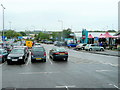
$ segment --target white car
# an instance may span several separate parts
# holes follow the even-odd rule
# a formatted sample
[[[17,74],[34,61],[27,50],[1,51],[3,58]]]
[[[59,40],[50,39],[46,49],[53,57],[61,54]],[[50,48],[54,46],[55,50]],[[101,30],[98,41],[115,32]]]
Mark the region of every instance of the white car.
[[[96,45],[92,44],[88,44],[85,46],[85,50],[88,51],[93,51],[91,50],[100,51],[104,51],[104,47],[103,47]]]
[[[86,45],[88,44],[86,44],[80,43],[82,44],[78,44],[75,49],[80,50],[84,50]]]

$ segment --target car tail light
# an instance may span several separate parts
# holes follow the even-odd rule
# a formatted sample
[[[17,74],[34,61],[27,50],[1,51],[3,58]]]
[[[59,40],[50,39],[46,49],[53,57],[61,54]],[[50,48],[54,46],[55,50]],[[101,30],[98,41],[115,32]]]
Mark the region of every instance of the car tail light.
[[[46,52],[44,52],[44,56],[46,56]]]
[[[56,54],[60,54],[58,51],[57,53],[53,53]]]
[[[31,54],[32,55],[33,55],[32,51]]]
[[[65,52],[65,54],[68,54],[68,52]]]
[[[2,55],[0,57],[1,58],[4,56]]]

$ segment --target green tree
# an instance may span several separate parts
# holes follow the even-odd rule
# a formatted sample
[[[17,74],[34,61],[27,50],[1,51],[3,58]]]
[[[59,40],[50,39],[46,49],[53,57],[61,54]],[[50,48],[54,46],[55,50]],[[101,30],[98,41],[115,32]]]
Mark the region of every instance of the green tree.
[[[23,36],[21,34],[16,32],[13,30],[9,30],[4,33],[7,38],[12,38],[16,37],[17,38],[19,36]]]
[[[26,36],[26,33],[21,31],[22,32],[18,32],[23,36]]]
[[[63,38],[69,38],[69,37],[72,32],[70,28],[69,28],[65,30],[63,30],[62,34]]]

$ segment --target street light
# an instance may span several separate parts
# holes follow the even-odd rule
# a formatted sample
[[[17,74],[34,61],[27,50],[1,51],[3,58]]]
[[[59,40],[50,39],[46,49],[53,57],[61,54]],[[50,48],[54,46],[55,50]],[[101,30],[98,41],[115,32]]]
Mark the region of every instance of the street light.
[[[63,32],[63,21],[62,20],[58,20],[58,22],[61,22],[61,29]],[[63,40],[63,33],[62,31],[61,39]]]
[[[4,11],[5,7],[1,4],[1,5],[3,9],[3,28],[2,32],[3,40],[4,42]]]
[[[62,20],[58,20],[58,22],[61,22],[61,30],[63,30],[63,21]]]

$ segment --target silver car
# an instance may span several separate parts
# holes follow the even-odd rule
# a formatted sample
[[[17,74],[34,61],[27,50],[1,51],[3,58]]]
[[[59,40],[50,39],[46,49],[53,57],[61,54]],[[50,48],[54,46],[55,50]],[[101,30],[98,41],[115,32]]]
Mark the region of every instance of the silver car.
[[[88,44],[85,46],[85,50],[88,51],[93,51],[91,50],[98,51],[104,51],[104,47],[103,47],[96,45],[92,44]]]

